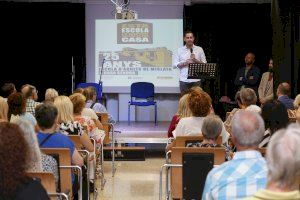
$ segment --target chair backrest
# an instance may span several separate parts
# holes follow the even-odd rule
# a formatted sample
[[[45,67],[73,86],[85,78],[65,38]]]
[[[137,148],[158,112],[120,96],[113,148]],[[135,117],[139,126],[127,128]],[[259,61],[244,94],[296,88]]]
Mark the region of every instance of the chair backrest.
[[[41,151],[46,154],[49,155],[58,154],[59,156],[59,162],[60,166],[71,166],[71,161],[70,150],[67,148],[41,148]],[[61,192],[68,194],[70,191],[72,195],[72,174],[71,169],[60,169],[60,180]]]
[[[72,141],[74,144],[77,150],[78,149],[79,150],[84,148],[83,144],[81,143],[80,136],[78,135],[68,135],[68,136]]]
[[[27,175],[32,178],[35,178],[40,179],[42,185],[45,189],[48,194],[51,193],[56,193],[55,179],[53,174],[48,172],[27,172]],[[55,199],[57,198],[52,198]]]
[[[86,88],[92,86],[95,88],[97,95],[97,100],[100,100],[102,97],[102,84],[100,83],[95,83],[89,82],[87,83],[79,83],[76,88]]]
[[[153,83],[145,82],[136,82],[131,84],[131,98],[133,97],[138,98],[142,98],[146,99],[149,98],[153,98],[154,96],[154,85]]]
[[[182,178],[183,176],[183,199],[201,199],[206,179],[208,172],[213,168],[214,160],[214,154],[212,153],[183,153],[183,167],[182,169],[183,173]]]
[[[186,153],[194,153],[198,154],[202,153],[207,154],[214,154],[214,163],[215,165],[219,165],[225,162],[225,149],[220,147],[210,148],[192,147],[194,148],[188,147],[173,147],[171,150],[171,163],[174,164],[182,164],[183,162],[183,154]],[[175,199],[182,199],[183,197],[183,185],[182,172],[182,168],[181,168],[175,167],[177,168],[172,168],[171,173],[171,182],[172,198]]]
[[[189,142],[202,142],[203,140],[203,135],[198,135],[200,136],[180,136],[176,137],[174,144],[174,147],[186,147],[186,143]],[[222,136],[220,135],[217,139],[216,143],[219,145],[223,144],[222,143]]]
[[[108,124],[108,113],[100,113],[98,112],[96,113],[98,117],[100,122],[102,123],[104,131],[105,131],[105,137],[103,143],[104,144],[109,144],[110,142],[109,134],[110,128]]]

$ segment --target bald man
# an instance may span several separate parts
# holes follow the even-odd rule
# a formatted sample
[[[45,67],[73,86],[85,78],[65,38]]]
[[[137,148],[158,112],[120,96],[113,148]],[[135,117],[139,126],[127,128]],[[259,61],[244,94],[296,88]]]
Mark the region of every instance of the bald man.
[[[284,82],[282,83],[280,83],[277,89],[277,92],[276,93],[279,101],[284,104],[287,109],[294,110],[294,106],[293,104],[294,100],[289,97],[290,93],[290,85],[288,83]]]
[[[26,99],[26,112],[28,112],[35,116],[35,107],[41,103],[36,102],[38,98],[38,92],[34,86],[27,84],[22,86],[21,91],[25,97]]]
[[[255,55],[252,53],[248,53],[245,57],[245,66],[239,69],[236,75],[235,81],[235,85],[239,87],[239,89],[246,88],[250,88],[254,90],[258,97],[258,87],[260,80],[260,69],[256,66],[254,65],[255,59]]]

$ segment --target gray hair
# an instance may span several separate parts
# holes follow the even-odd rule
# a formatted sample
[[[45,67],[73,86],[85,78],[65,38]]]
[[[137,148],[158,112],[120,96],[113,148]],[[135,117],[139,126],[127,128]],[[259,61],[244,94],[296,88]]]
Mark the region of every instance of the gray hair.
[[[253,105],[256,104],[257,100],[257,96],[254,90],[250,88],[244,88],[240,90],[240,95],[241,103],[245,106]]]
[[[279,184],[278,187],[287,187],[293,190],[297,189],[298,185],[295,185],[300,174],[300,133],[299,126],[292,124],[286,129],[282,129],[274,133],[269,142],[266,155],[268,168],[268,180]]]
[[[245,147],[257,147],[258,145],[261,141],[264,135],[265,129],[264,121],[260,115],[254,112],[242,110],[238,110],[234,115],[232,121],[232,134],[235,138],[237,143],[242,146]]]
[[[53,88],[48,88],[45,93],[45,101],[49,101],[54,102],[54,100],[57,96],[58,98],[58,92]]]
[[[29,163],[27,167],[27,171],[43,171],[42,168],[41,152],[40,151],[37,139],[37,137],[34,130],[33,125],[26,120],[19,118],[15,120],[12,122],[16,124],[20,127],[24,134],[24,137],[30,148],[29,150],[30,160],[28,163]]]
[[[208,115],[208,116],[204,118],[201,131],[204,138],[209,139],[218,139],[216,138],[220,135],[221,131],[222,133],[223,123],[219,116],[215,115],[211,114],[213,115]]]

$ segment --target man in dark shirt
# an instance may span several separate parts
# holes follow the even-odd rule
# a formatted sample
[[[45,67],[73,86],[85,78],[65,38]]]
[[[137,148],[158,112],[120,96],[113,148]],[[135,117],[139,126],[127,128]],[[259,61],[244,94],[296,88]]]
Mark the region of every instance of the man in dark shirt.
[[[245,58],[245,62],[246,66],[239,69],[236,76],[234,84],[240,88],[238,89],[245,88],[252,88],[258,95],[258,87],[260,79],[260,69],[254,65],[255,59],[255,55],[252,53],[248,53]]]
[[[288,83],[284,82],[282,83],[280,83],[277,89],[276,94],[278,98],[278,102],[279,101],[284,104],[287,109],[294,110],[294,106],[293,104],[294,100],[289,97],[290,93],[290,85]]]

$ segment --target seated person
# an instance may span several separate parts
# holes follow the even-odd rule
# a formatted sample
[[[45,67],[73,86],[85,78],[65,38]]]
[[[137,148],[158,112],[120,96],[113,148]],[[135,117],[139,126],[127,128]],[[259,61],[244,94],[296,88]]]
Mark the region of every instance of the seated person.
[[[4,83],[4,84],[1,88],[1,96],[7,101],[8,96],[13,93],[16,93],[17,91],[14,84],[12,83]]]
[[[48,88],[45,93],[45,102],[50,101],[50,102],[54,102],[54,99],[58,96],[59,96],[57,91],[53,88]]]
[[[0,182],[0,198],[4,200],[5,199],[23,200],[27,199],[34,200],[39,200],[43,199],[48,200],[49,198],[46,191],[43,187],[40,182],[31,178],[26,175],[26,169],[30,161],[29,156],[29,147],[23,136],[24,134],[20,128],[16,124],[12,124],[7,122],[0,122],[0,167],[1,171]]]
[[[173,136],[176,138],[178,136],[199,135],[201,134],[201,130],[204,118],[209,114],[210,114],[212,110],[211,99],[209,95],[206,92],[202,91],[203,92],[193,90],[189,95],[188,100],[189,104],[189,108],[192,112],[192,116],[190,117],[182,118],[179,122],[176,128],[173,132]],[[223,125],[221,136],[222,134],[222,143],[227,143],[229,136],[224,127]]]
[[[26,84],[22,86],[21,91],[24,96],[25,96],[26,100],[26,112],[28,112],[35,116],[35,110],[36,106],[40,104],[41,103],[37,102],[38,98],[38,91],[35,86],[29,85],[30,84]]]
[[[259,114],[252,112],[241,110],[234,115],[232,122],[232,140],[235,145],[237,150],[232,159],[212,169],[207,175],[204,189],[202,199],[243,199],[251,196],[261,188],[265,188],[267,179],[267,167],[266,162],[259,151],[257,151],[258,145],[262,138],[265,130],[263,120]]]
[[[259,147],[267,147],[269,141],[273,134],[274,133],[278,130],[287,126],[289,122],[287,110],[285,106],[279,101],[278,100],[274,100],[265,103],[262,108],[262,114],[261,114],[264,120],[266,130],[263,138],[259,145]]]
[[[7,100],[6,100],[2,97],[0,95],[0,122],[7,122],[8,120],[8,108],[9,110],[8,105]]]
[[[287,109],[294,110],[294,106],[293,104],[294,100],[289,97],[291,89],[289,84],[285,82],[279,84],[276,92],[278,98],[278,102],[279,101],[285,105]]]
[[[268,175],[266,189],[262,189],[255,193],[253,197],[248,199],[251,200],[271,199],[274,200],[300,200],[299,184],[299,180],[300,168],[300,164],[299,160],[300,156],[300,134],[299,127],[295,126],[290,126],[286,129],[280,130],[275,133],[271,139],[268,146],[266,156],[268,171]]]
[[[211,114],[212,115],[207,116],[203,121],[202,128],[203,141],[201,142],[191,143],[187,143],[186,147],[224,147],[226,151],[226,160],[231,160],[232,151],[227,146],[223,145],[219,145],[216,143],[217,139],[220,135],[222,131],[223,125],[223,123],[219,116]]]
[[[108,123],[116,123],[116,122],[112,116],[110,115],[105,107],[105,106],[98,102],[96,102],[97,95],[96,91],[94,87],[90,86],[90,87],[85,88],[83,94],[86,98],[86,103],[85,107],[87,108],[91,108],[92,109],[97,113],[97,112],[102,113],[108,113]]]
[[[38,140],[40,148],[66,148],[70,149],[70,153],[71,159],[72,164],[80,166],[83,166],[83,159],[75,147],[72,141],[66,136],[60,132],[57,132],[58,116],[58,111],[56,107],[51,103],[47,102],[49,103],[44,103],[37,106],[36,111],[36,117],[38,125],[40,129],[40,130],[37,135]]]
[[[239,107],[240,108],[235,108],[232,110],[224,123],[224,125],[226,129],[230,134],[231,131],[231,122],[234,115],[237,111],[241,109],[245,109],[249,106],[251,105],[255,105],[257,101],[257,97],[254,90],[250,88],[244,88],[242,89],[236,93],[235,100],[236,100]]]
[[[173,117],[170,125],[168,131],[168,137],[173,137],[173,133],[172,133],[175,129],[180,120],[181,119],[187,117],[191,117],[192,115],[188,105],[188,98],[189,94],[185,94],[180,98],[177,112]]]

